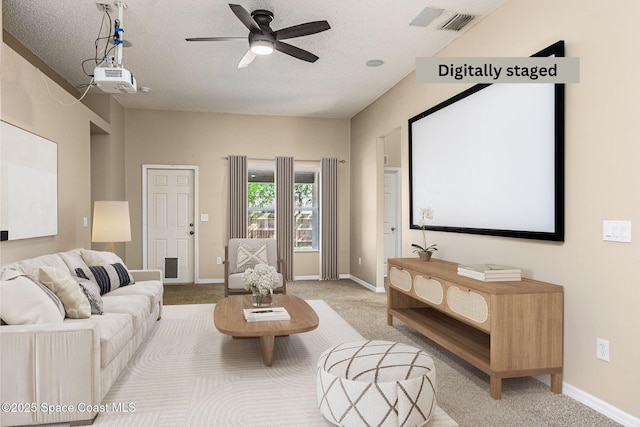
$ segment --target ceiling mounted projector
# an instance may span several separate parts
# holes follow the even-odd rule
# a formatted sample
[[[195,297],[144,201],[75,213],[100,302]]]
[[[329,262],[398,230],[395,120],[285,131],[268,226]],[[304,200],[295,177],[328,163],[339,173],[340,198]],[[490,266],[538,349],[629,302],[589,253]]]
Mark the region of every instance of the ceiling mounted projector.
[[[118,67],[96,67],[94,70],[94,82],[104,93],[136,93],[137,89],[136,80],[132,73],[124,68]]]

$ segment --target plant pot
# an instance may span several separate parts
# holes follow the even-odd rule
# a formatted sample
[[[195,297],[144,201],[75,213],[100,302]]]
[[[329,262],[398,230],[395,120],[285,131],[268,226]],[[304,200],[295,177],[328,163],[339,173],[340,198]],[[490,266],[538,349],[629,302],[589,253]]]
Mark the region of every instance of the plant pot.
[[[433,252],[418,252],[420,260],[424,261],[428,261],[431,259],[432,253]]]
[[[252,294],[253,298],[252,301],[252,305],[255,307],[268,307],[272,305],[272,295],[273,294],[269,293],[267,295],[255,294],[256,293]]]

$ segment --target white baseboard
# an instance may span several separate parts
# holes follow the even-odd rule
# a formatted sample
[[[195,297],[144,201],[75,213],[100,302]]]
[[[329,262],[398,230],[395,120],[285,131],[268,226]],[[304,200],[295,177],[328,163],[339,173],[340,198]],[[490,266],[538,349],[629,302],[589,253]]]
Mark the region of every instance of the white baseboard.
[[[350,275],[349,274],[349,278],[355,282],[366,288],[371,291],[378,293],[385,293],[385,289],[383,288],[378,288],[361,279],[357,278],[356,276]]]
[[[294,281],[300,280],[301,281],[305,281],[320,280],[320,276],[318,275],[308,275],[306,276],[294,276]]]
[[[563,382],[563,394],[589,407],[626,427],[640,427],[640,419],[619,409],[608,403],[565,382]],[[536,376],[535,378],[544,383],[550,386],[550,380],[549,376]]]
[[[213,284],[224,283],[224,279],[217,279],[213,278],[215,279],[199,279],[194,283],[199,284]]]

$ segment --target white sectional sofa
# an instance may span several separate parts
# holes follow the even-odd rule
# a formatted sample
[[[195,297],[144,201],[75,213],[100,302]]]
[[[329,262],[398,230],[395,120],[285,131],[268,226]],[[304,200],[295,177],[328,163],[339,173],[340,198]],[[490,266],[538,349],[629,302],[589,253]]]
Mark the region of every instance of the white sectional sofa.
[[[46,309],[39,309],[33,305],[17,308],[27,300],[19,296],[23,289],[15,286],[19,281],[31,290],[32,285],[25,276],[14,282],[16,276],[27,275],[41,280],[43,271],[59,273],[63,280],[77,279],[78,267],[91,276],[90,265],[109,265],[111,261],[120,260],[115,254],[77,249],[15,262],[2,267],[0,287],[0,317],[12,317],[11,322],[4,319],[0,329],[0,401],[4,405],[0,414],[0,425],[6,426],[69,422],[91,423],[102,410],[100,405],[109,390],[141,344],[153,329],[162,312],[163,285],[160,270],[126,270],[136,283],[113,287],[101,295],[103,314],[91,314],[86,318],[70,318],[62,312],[62,320],[46,318],[53,306],[46,302],[42,302]],[[39,299],[48,290],[31,291]],[[32,318],[25,321],[23,314]],[[87,277],[95,282],[96,277]]]

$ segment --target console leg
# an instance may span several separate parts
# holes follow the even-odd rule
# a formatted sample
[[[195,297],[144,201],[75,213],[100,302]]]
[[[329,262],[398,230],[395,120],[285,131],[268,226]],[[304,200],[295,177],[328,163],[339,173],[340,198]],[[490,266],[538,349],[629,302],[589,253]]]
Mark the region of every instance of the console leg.
[[[562,392],[563,381],[562,378],[563,378],[562,373],[558,373],[560,374],[551,374],[550,377],[550,388],[553,393],[557,394],[561,394]]]
[[[501,399],[501,384],[502,378],[497,376],[490,376],[490,394],[492,398],[497,400]]]
[[[393,324],[393,316],[391,314],[387,314],[387,325],[392,326]]]

